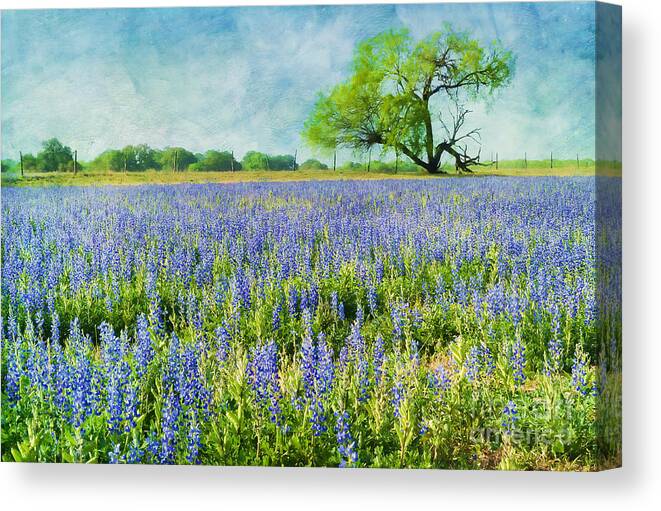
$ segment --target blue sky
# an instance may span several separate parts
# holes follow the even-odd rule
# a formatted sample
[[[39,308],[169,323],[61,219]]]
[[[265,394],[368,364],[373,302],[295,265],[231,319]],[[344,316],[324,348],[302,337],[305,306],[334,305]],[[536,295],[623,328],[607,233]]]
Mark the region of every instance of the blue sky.
[[[450,21],[455,28],[469,30],[485,43],[497,39],[517,57],[513,83],[490,104],[472,104],[471,127],[482,127],[482,156],[498,151],[500,158],[521,157],[526,150],[529,158],[546,157],[552,149],[555,157],[594,157],[595,128],[594,51],[595,16],[593,3],[514,3],[510,4],[453,4],[281,7],[8,11],[2,12],[2,158],[17,158],[18,151],[37,152],[42,140],[55,136],[78,151],[80,159],[88,159],[108,148],[143,142],[157,148],[176,144],[197,151],[209,149],[233,149],[239,156],[251,148],[279,154],[298,151],[302,158],[316,155],[300,141],[300,131],[319,91],[326,91],[347,76],[355,42],[390,28],[406,27],[419,39]]]

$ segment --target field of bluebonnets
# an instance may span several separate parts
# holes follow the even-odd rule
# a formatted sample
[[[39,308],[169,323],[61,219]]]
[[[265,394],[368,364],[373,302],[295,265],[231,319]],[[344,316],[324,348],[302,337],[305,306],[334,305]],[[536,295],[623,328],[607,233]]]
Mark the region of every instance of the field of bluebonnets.
[[[462,179],[213,184],[168,186],[31,188],[3,190],[2,273],[2,460],[26,461],[181,464],[554,469],[595,469],[597,462],[596,404],[607,380],[596,361],[594,178],[486,178]],[[620,326],[613,320],[611,337]]]

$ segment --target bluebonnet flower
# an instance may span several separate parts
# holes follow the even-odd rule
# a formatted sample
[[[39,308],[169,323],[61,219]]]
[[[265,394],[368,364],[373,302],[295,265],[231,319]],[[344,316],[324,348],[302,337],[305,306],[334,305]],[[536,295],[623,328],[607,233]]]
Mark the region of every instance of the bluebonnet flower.
[[[391,398],[390,402],[393,407],[393,413],[396,418],[400,418],[400,412],[401,406],[406,397],[404,384],[401,379],[397,378],[395,381],[391,389]]]
[[[562,364],[563,343],[560,334],[560,327],[559,312],[556,304],[554,303],[551,310],[552,318],[552,335],[551,339],[548,343],[548,357],[546,361],[545,371],[548,376],[558,372]]]
[[[310,399],[315,395],[316,391],[315,385],[316,381],[316,373],[317,351],[310,333],[306,332],[301,347],[301,366],[304,389],[306,398]]]
[[[339,308],[339,302],[338,295],[337,291],[333,291],[331,292],[330,303],[331,311],[334,313],[339,315],[338,306]]]
[[[201,445],[201,433],[195,413],[194,411],[189,412],[188,422],[189,426],[186,459],[190,464],[200,464],[199,456],[199,452]]]
[[[153,463],[160,463],[160,458],[161,442],[155,433],[153,431],[147,436],[146,443],[146,452],[148,455],[148,459]]]
[[[179,394],[182,377],[181,372],[182,363],[181,363],[180,342],[178,336],[173,332],[170,339],[166,366],[163,372],[163,384],[165,389]]]
[[[328,394],[331,390],[334,382],[335,368],[333,360],[333,351],[326,341],[325,335],[321,332],[318,336],[317,353],[317,387],[322,395]]]
[[[305,310],[309,310],[310,306],[308,297],[308,293],[306,288],[302,288],[300,293],[300,297],[299,308],[302,313]]]
[[[126,463],[131,464],[137,464],[142,462],[145,451],[138,446],[135,441],[129,446],[129,450],[125,457]]]
[[[358,455],[355,442],[351,434],[349,424],[349,416],[348,412],[344,411],[340,413],[336,411],[335,415],[336,419],[335,431],[338,448],[338,452],[340,456],[340,464],[339,466],[343,468],[352,466],[356,464],[358,460]]]
[[[298,307],[298,294],[296,288],[292,285],[289,286],[288,303],[288,310],[289,316],[294,317],[296,314]]]
[[[127,350],[126,342],[116,337],[111,326],[104,322],[99,327],[103,359],[107,381],[108,427],[111,433],[119,432],[122,421],[129,415],[133,416],[137,415],[135,409],[126,410],[125,405],[132,406],[136,405],[135,399],[127,398],[126,395],[129,384],[130,368],[124,357]],[[76,386],[74,403],[80,403],[73,408],[79,408],[76,412],[77,425],[79,425],[88,411],[87,397],[91,386],[91,374],[89,362],[81,356],[78,363],[76,376],[74,380]]]
[[[376,290],[373,285],[369,285],[367,292],[367,296],[368,306],[371,314],[373,315],[376,313],[377,305],[377,295]]]
[[[278,300],[273,308],[272,315],[272,327],[273,331],[277,331],[280,327],[281,323],[280,314],[281,316],[282,307],[281,302]]]
[[[342,371],[343,371],[347,368],[348,364],[349,356],[349,352],[347,344],[345,343],[341,348],[339,353],[338,360],[338,368]]]
[[[317,282],[314,280],[310,283],[309,302],[309,307],[312,312],[316,312],[319,302],[319,291]]]
[[[423,322],[423,316],[420,310],[416,306],[416,308],[409,308],[410,316],[410,321],[412,329],[416,329],[420,328]]]
[[[60,339],[60,322],[58,313],[54,310],[51,316],[51,335],[50,337],[51,343],[59,343]]]
[[[428,373],[428,382],[430,387],[433,391],[436,399],[442,401],[445,394],[449,389],[451,385],[451,381],[450,376],[443,365],[439,365],[433,372]]]
[[[182,359],[182,370],[180,374],[180,394],[182,405],[189,407],[194,407],[204,415],[208,414],[211,395],[205,384],[200,368],[199,353],[201,351],[192,345],[187,345],[184,349]]]
[[[326,431],[325,420],[325,406],[324,401],[331,389],[334,377],[334,368],[331,349],[326,343],[324,334],[320,333],[315,345],[308,331],[304,338],[301,350],[301,368],[303,375],[305,398],[312,412],[310,419],[313,431],[316,437]]]
[[[229,343],[231,337],[228,331],[227,324],[222,325],[217,327],[214,331],[215,346],[216,352],[216,357],[219,362],[225,362],[229,354],[230,350],[230,341]]]
[[[482,343],[481,348],[481,355],[482,365],[486,376],[492,375],[495,369],[495,361],[490,349],[486,344]]]
[[[510,400],[506,405],[503,410],[503,418],[501,424],[507,436],[512,434],[517,421],[519,420],[517,407],[515,403]]]
[[[369,396],[369,389],[370,385],[369,374],[369,366],[367,357],[365,341],[360,330],[361,324],[357,318],[353,323],[350,336],[346,340],[348,362],[350,362],[357,373],[359,388],[359,399],[362,403],[367,400]]]
[[[144,314],[140,314],[137,319],[135,353],[134,357],[136,364],[136,371],[138,379],[143,378],[148,366],[154,357],[154,348],[151,334],[148,330],[148,323]]]
[[[587,381],[588,369],[588,357],[582,350],[579,345],[577,345],[572,367],[572,386],[574,390],[585,396],[589,394],[591,389]]]
[[[561,338],[553,337],[548,344],[548,348],[549,356],[546,361],[545,370],[546,375],[549,376],[553,374],[558,372],[561,366],[563,344]]]
[[[417,365],[419,362],[419,350],[418,343],[412,336],[409,341],[409,346],[408,344],[409,352],[409,358]]]
[[[134,382],[127,382],[126,386],[124,390],[123,399],[122,418],[125,422],[124,431],[127,433],[136,426],[136,421],[139,416],[139,405],[140,405],[138,393],[138,385]],[[122,364],[124,365],[123,370],[127,373],[129,372],[128,365],[125,361]]]
[[[362,326],[364,322],[364,312],[363,308],[361,304],[357,305],[356,317],[356,321],[359,326]]]
[[[255,394],[257,402],[263,405],[267,405],[270,415],[270,421],[275,424],[279,424],[280,409],[279,402],[281,395],[279,380],[277,346],[274,340],[267,343],[259,343],[251,349],[249,363],[247,368],[248,380]]]
[[[7,355],[6,364],[6,369],[3,374],[4,382],[3,389],[6,393],[10,403],[14,404],[19,400],[20,383],[21,371],[20,371],[18,354],[16,348],[10,344],[6,350]]]
[[[464,366],[466,370],[466,374],[467,380],[471,382],[476,381],[480,373],[482,365],[482,352],[480,348],[481,347],[473,346],[470,350],[468,355],[464,363]]]
[[[384,342],[382,336],[378,335],[375,341],[372,360],[373,360],[373,367],[375,382],[378,386],[383,379],[384,366],[385,360],[385,355]]]
[[[311,339],[313,337],[312,318],[309,309],[305,308],[302,311],[302,325],[304,330],[303,334]]]
[[[161,412],[161,436],[159,454],[159,462],[162,464],[174,464],[177,447],[177,437],[179,429],[179,417],[181,412],[180,405],[173,392],[170,391],[165,397],[163,408]]]
[[[379,283],[383,280],[384,272],[384,264],[383,259],[379,257],[379,258],[376,259],[375,264],[375,275],[377,283]]]
[[[38,339],[43,339],[44,335],[44,319],[42,310],[38,310],[35,315],[34,322],[35,327],[36,335]]]
[[[398,305],[394,305],[391,311],[391,316],[393,328],[393,339],[397,340],[401,339],[403,334],[404,320],[402,309]]]
[[[446,288],[445,285],[445,281],[443,275],[438,275],[435,286],[434,295],[435,300],[436,304],[441,305],[445,310],[447,306],[447,301],[445,296],[445,292]]]
[[[149,315],[148,320],[149,324],[153,330],[157,335],[162,334],[164,329],[163,314],[162,310],[156,298],[153,298],[150,303],[149,310]]]
[[[120,446],[119,444],[115,444],[112,451],[108,452],[109,459],[109,463],[112,464],[116,464],[120,463],[121,458],[120,453]]]
[[[526,378],[524,371],[526,364],[525,348],[520,339],[517,339],[515,343],[513,344],[509,360],[513,372],[515,385],[520,386],[525,382]]]

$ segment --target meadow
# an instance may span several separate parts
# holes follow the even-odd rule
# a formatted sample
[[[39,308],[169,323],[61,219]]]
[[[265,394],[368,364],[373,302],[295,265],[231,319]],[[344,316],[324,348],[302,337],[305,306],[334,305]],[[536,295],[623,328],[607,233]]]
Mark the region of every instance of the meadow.
[[[419,167],[407,162],[401,162],[397,168],[394,161],[384,162],[375,160],[368,171],[366,162],[348,167],[342,166],[335,169],[259,170],[242,170],[233,172],[228,170],[206,171],[183,170],[175,172],[167,169],[158,170],[154,169],[124,172],[91,168],[89,164],[84,164],[83,169],[75,173],[68,171],[44,172],[29,170],[22,176],[15,161],[12,168],[1,175],[3,186],[78,186],[111,185],[205,183],[271,182],[312,180],[316,181],[339,180],[423,179],[429,179],[429,174]],[[446,174],[436,177],[519,176],[592,176],[596,175],[621,176],[621,162],[613,162],[596,161],[590,159],[578,160],[529,160],[502,160],[498,165],[494,163],[474,168],[475,174],[458,174],[452,165],[447,163],[442,166]]]
[[[619,463],[618,433],[602,434],[618,422],[602,409],[619,395],[621,322],[617,299],[603,316],[603,282],[607,294],[620,286],[619,276],[599,261],[616,261],[621,246],[610,242],[600,256],[600,238],[616,239],[595,226],[595,214],[619,223],[619,215],[595,211],[596,178],[575,176],[307,181],[175,185],[12,187],[2,190],[2,460],[21,461],[233,465],[592,470]],[[602,187],[603,205],[616,204],[616,189]]]

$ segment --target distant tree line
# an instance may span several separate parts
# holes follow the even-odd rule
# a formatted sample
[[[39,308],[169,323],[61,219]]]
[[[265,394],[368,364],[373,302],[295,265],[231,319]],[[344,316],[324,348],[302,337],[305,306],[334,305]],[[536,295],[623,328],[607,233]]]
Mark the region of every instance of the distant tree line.
[[[209,150],[204,153],[194,153],[182,147],[167,147],[163,149],[154,149],[145,144],[127,146],[122,149],[114,149],[106,150],[90,162],[76,162],[76,170],[131,172],[151,170],[168,171],[217,171],[260,170],[328,170],[329,165],[313,158],[298,164],[294,155],[271,155],[257,151],[248,151],[239,162],[230,151]],[[73,172],[74,156],[72,149],[54,138],[43,142],[41,151],[36,154],[22,154],[24,172]],[[417,172],[420,168],[409,159],[401,159],[388,161],[374,160],[366,162],[349,161],[337,166],[337,170],[371,171],[376,172],[392,171]],[[574,167],[587,168],[595,165],[594,159],[557,159],[551,164],[550,160],[538,160],[518,159],[518,160],[500,160],[501,168],[516,169],[521,168]],[[2,172],[20,171],[20,161],[4,159],[2,163]],[[441,169],[450,171],[455,167],[452,161],[439,164]]]
[[[131,172],[151,170],[176,171],[288,170],[297,170],[299,166],[294,155],[271,155],[257,151],[248,151],[241,161],[236,160],[232,151],[209,150],[203,153],[194,153],[182,147],[167,147],[163,149],[155,149],[146,144],[127,146],[121,149],[110,149],[103,152],[91,161],[84,163],[76,162],[77,170],[91,170],[125,172]],[[38,172],[73,171],[74,157],[72,149],[54,138],[43,142],[41,151],[34,155],[30,153],[22,154],[23,168],[25,172]],[[20,162],[13,160],[2,160],[2,172],[18,169]],[[304,163],[309,168],[328,168],[318,160],[309,160]]]
[[[77,170],[128,172],[135,172],[151,170],[168,171],[217,171],[260,170],[327,170],[330,166],[314,158],[307,159],[299,165],[294,155],[271,155],[257,151],[248,151],[239,162],[230,151],[209,150],[203,153],[195,153],[182,147],[167,147],[163,149],[155,149],[146,144],[127,146],[121,149],[108,149],[89,162],[76,162]],[[74,161],[72,149],[54,138],[43,142],[41,151],[35,155],[28,153],[23,155],[23,167],[25,172],[65,172],[73,170]],[[337,166],[337,170],[369,170],[378,171],[398,169],[404,171],[417,171],[416,165],[408,161],[388,162],[373,160],[369,164],[350,161]],[[2,161],[2,172],[19,170],[19,161],[6,159]]]

